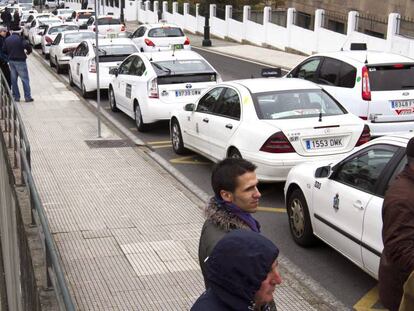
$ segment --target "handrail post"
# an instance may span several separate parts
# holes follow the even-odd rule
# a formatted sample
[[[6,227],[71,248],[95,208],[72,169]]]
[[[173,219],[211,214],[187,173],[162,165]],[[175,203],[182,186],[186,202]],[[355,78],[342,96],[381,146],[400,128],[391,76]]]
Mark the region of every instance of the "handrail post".
[[[14,168],[18,168],[17,149],[18,151],[17,136],[17,126],[21,127],[20,126],[20,123],[18,126],[18,124],[16,108],[15,106],[13,109],[13,132],[12,130],[13,144],[14,162]]]

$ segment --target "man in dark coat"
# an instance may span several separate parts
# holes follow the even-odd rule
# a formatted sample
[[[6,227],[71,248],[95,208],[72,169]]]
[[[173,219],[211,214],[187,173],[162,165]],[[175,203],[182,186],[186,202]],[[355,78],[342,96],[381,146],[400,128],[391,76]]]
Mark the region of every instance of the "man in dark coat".
[[[414,271],[414,137],[409,140],[406,148],[407,164],[403,171],[399,174],[393,183],[389,187],[385,195],[382,212],[383,224],[382,234],[384,247],[381,257],[379,272],[379,294],[382,304],[391,311],[398,311],[403,292],[403,286],[411,272]]]
[[[9,8],[6,7],[2,14],[0,16],[3,22],[3,25],[7,27],[8,30],[10,30],[11,20],[12,22],[12,16],[10,12]]]
[[[206,260],[206,275],[210,286],[198,299],[192,307],[191,311],[227,311],[234,310],[241,311],[256,310],[265,311],[269,310],[268,303],[273,301],[273,295],[276,285],[280,284],[282,280],[279,273],[277,259],[279,252],[278,248],[269,240],[260,234],[246,230],[235,230],[225,235],[216,245],[211,254]]]
[[[7,35],[7,28],[4,26],[0,26],[0,68],[7,81],[7,82],[10,88],[11,87],[10,68],[9,70],[8,60],[8,56],[3,52],[2,48]]]
[[[250,162],[243,159],[227,158],[218,163],[213,169],[211,181],[215,196],[211,198],[205,211],[206,219],[202,229],[199,245],[199,262],[207,288],[208,286],[205,273],[204,261],[210,254],[217,242],[228,232],[235,229],[245,229],[260,232],[260,224],[250,215],[257,211],[259,200],[261,195],[257,187],[258,182],[255,171],[256,166]]]

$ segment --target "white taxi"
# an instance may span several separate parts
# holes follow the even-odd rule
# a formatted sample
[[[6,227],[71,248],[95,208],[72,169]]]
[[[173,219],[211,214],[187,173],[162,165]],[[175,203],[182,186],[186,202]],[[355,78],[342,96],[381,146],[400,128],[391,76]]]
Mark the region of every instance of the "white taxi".
[[[150,52],[170,50],[172,46],[176,49],[182,49],[189,50],[191,49],[190,42],[189,38],[185,36],[183,30],[178,26],[174,24],[160,23],[155,24],[148,24],[142,25],[135,30],[131,36],[131,38],[138,47],[142,52]]]
[[[287,211],[291,234],[296,243],[304,247],[313,245],[317,237],[324,241],[372,276],[378,279],[378,271],[381,253],[383,249],[382,234],[382,208],[384,195],[390,182],[394,180],[397,174],[402,171],[407,162],[405,154],[406,146],[413,133],[391,136],[384,136],[373,140],[362,146],[349,155],[333,162],[329,161],[307,163],[297,166],[291,170],[287,178],[284,191]]]
[[[96,63],[95,58],[96,48],[94,40],[85,40],[79,44],[77,48],[73,52],[73,56],[69,63],[69,82],[71,86],[76,85],[81,89],[83,97],[88,97],[89,93],[97,89],[97,84]],[[99,45],[98,49],[99,57],[99,67],[100,89],[107,89],[112,78],[109,72],[110,69],[115,68],[129,55],[138,51],[133,42],[127,38],[118,38],[114,39],[99,39]]]
[[[90,17],[94,15],[94,11],[90,9],[82,9],[80,10],[76,10],[72,13],[71,17],[72,19],[71,21],[76,23],[80,26],[85,24]]]
[[[126,114],[135,120],[138,131],[144,131],[148,129],[148,124],[163,120],[169,120],[173,110],[181,107],[185,104],[195,102],[203,90],[222,80],[217,72],[202,56],[192,51],[169,51],[154,53],[136,53],[127,58],[117,69],[113,70],[114,76],[109,87],[109,101],[112,111],[122,110]]]
[[[125,32],[126,28],[124,24],[122,23],[121,23],[120,19],[115,17],[111,15],[106,15],[108,16],[99,16],[98,19],[98,26],[99,34],[101,34],[109,37],[110,36],[117,37],[121,32]],[[91,16],[86,23],[87,29],[92,31],[96,31],[96,25],[95,16]]]
[[[86,31],[65,31],[57,35],[55,39],[52,43],[50,47],[49,54],[50,54],[49,61],[51,67],[56,67],[57,73],[61,73],[68,65],[71,58],[70,53],[72,53],[79,44],[81,42],[88,39],[94,39],[96,35],[94,32]]]
[[[50,47],[53,42],[58,34],[65,31],[77,30],[80,27],[76,25],[68,23],[69,24],[48,25],[44,32],[44,33],[41,38],[41,45],[42,53],[45,57],[46,59],[49,58],[49,53]]]
[[[28,39],[31,44],[35,47],[39,47],[41,43],[41,39],[45,32],[46,28],[51,25],[57,25],[62,24],[61,20],[57,18],[50,18],[40,19],[36,18],[32,23],[31,27],[29,31]]]
[[[190,104],[172,114],[170,131],[173,149],[178,154],[184,154],[186,147],[216,162],[228,157],[242,157],[256,164],[258,179],[263,182],[284,181],[290,169],[300,163],[326,158],[333,159],[370,140],[369,128],[357,117],[349,113],[343,106],[316,84],[298,79],[270,78],[261,78],[224,82],[210,89],[194,104]]]
[[[74,10],[69,8],[62,8],[60,9],[56,8],[56,9],[52,11],[52,15],[53,14],[57,17],[63,20],[63,21],[67,21],[71,20]]]

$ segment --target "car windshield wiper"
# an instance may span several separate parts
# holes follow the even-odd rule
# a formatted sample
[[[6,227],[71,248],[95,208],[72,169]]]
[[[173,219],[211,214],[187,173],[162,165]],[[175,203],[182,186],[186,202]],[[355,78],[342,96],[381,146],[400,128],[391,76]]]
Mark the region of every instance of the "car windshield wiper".
[[[153,62],[152,65],[153,63],[153,67],[154,66],[164,72],[165,72],[169,74],[171,74],[171,69],[170,69],[159,64]]]
[[[401,87],[405,89],[406,88],[414,88],[414,85],[402,85]]]

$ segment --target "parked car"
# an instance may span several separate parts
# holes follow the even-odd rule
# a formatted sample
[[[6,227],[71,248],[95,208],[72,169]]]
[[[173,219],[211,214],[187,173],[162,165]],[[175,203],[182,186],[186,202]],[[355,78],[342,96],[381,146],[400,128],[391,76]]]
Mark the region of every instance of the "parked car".
[[[376,51],[353,50],[318,54],[310,56],[288,73],[286,77],[302,78],[319,84],[342,103],[348,110],[366,121],[370,128],[373,136],[379,136],[397,132],[414,130],[414,59],[394,54]]]
[[[83,96],[87,97],[89,93],[97,89],[96,63],[95,58],[96,48],[93,40],[85,40],[74,50],[72,59],[69,62],[69,81],[70,85],[77,85],[81,90]],[[99,39],[99,67],[100,89],[107,89],[113,76],[108,73],[110,69],[115,68],[129,55],[138,51],[132,40],[125,38],[117,38],[113,39]]]
[[[94,11],[90,9],[85,9],[83,10],[76,10],[72,13],[71,17],[71,21],[76,23],[80,26],[81,26],[86,23],[89,18],[94,15]]]
[[[126,30],[126,26],[122,23],[121,23],[120,19],[115,17],[111,15],[108,15],[104,16],[99,16],[98,19],[98,27],[99,33],[105,36],[118,37],[119,33],[127,31]],[[95,16],[92,16],[87,20],[86,25],[87,29],[92,31],[96,31],[96,25]]]
[[[53,25],[48,25],[45,30],[44,33],[41,38],[41,43],[42,53],[45,57],[46,59],[49,58],[49,50],[51,45],[55,39],[58,34],[65,31],[78,30],[79,28],[80,27],[75,24],[67,23],[69,24]]]
[[[407,162],[405,154],[405,148],[409,140],[413,136],[412,132],[398,135],[384,136],[373,140],[351,153],[336,161],[310,162],[294,167],[288,175],[284,190],[287,211],[291,234],[296,243],[302,246],[312,246],[318,237],[349,259],[373,277],[378,278],[378,270],[381,253],[383,249],[382,234],[382,218],[381,214],[384,195],[390,182],[394,180],[397,174],[402,171]]]
[[[270,78],[261,78],[224,82],[215,86],[201,96],[195,104],[190,104],[179,110],[173,112],[171,119],[171,137],[173,149],[179,155],[190,149],[216,162],[228,157],[244,158],[256,164],[258,179],[263,182],[284,181],[290,169],[297,164],[324,158],[333,159],[353,150],[357,146],[362,145],[370,139],[369,128],[357,117],[349,113],[340,103],[314,83],[298,79]]]
[[[45,7],[46,9],[57,8],[63,8],[64,6],[64,1],[56,0],[46,0],[45,3]]]
[[[72,19],[72,15],[75,10],[68,8],[56,8],[56,9],[52,11],[52,14],[61,19],[65,22],[65,21],[69,21]]]
[[[171,50],[172,47],[176,49],[184,49],[188,50],[191,49],[190,42],[189,38],[185,36],[183,30],[178,26],[173,24],[161,23],[155,24],[146,24],[139,27],[136,30],[131,36],[131,37],[134,42],[142,52],[151,52],[160,51]]]
[[[62,24],[61,20],[53,17],[53,15],[46,16],[44,15],[37,15],[32,21],[30,25],[30,27],[28,31],[28,41],[35,47],[39,46],[41,42],[41,37],[44,33],[45,28],[46,29],[48,25],[57,24]]]
[[[68,67],[69,62],[72,58],[70,53],[74,51],[81,41],[95,38],[95,33],[88,31],[66,31],[58,34],[50,47],[49,54],[49,63],[51,67],[56,67],[57,73],[61,73],[65,69]]]
[[[148,129],[148,124],[163,120],[169,120],[171,115],[172,111],[196,100],[203,90],[221,81],[219,74],[202,56],[192,51],[170,51],[155,53],[135,53],[126,59],[119,67],[112,71],[114,75],[109,87],[109,100],[112,111],[120,110],[135,120],[136,125],[139,131],[144,131]]]

